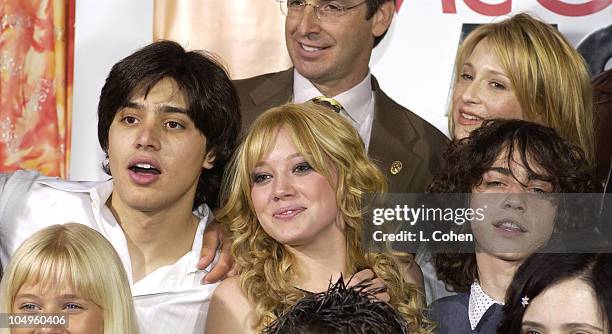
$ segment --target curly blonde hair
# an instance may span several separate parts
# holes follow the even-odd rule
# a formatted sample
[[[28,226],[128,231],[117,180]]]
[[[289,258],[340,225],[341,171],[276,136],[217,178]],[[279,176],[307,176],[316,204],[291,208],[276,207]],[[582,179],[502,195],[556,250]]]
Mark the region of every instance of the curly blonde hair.
[[[422,296],[413,284],[407,282],[401,277],[398,259],[386,254],[366,254],[361,244],[362,216],[361,196],[366,193],[384,193],[387,189],[386,180],[381,172],[368,158],[365,152],[364,145],[355,129],[341,116],[322,107],[309,104],[286,104],[266,111],[256,120],[228,167],[222,186],[223,205],[216,218],[228,227],[233,237],[232,253],[240,272],[239,279],[241,290],[254,307],[257,318],[256,328],[261,329],[271,322],[284,310],[293,305],[304,296],[304,292],[294,287],[294,283],[301,274],[294,257],[283,245],[267,235],[257,220],[251,197],[251,173],[257,163],[272,149],[277,134],[281,128],[287,131],[296,149],[318,173],[326,177],[331,184],[337,183],[336,200],[345,229],[347,261],[346,272],[353,273],[365,268],[371,268],[377,276],[386,282],[391,302],[407,320],[413,333],[426,333],[431,331],[431,324],[423,318]]]

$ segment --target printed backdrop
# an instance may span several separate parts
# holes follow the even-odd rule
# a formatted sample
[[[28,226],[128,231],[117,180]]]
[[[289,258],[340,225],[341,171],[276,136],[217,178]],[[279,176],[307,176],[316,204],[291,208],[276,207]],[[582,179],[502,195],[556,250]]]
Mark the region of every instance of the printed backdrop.
[[[291,66],[284,42],[284,19],[275,0],[184,0],[178,1],[156,0],[154,10],[154,39],[171,39],[179,42],[184,46],[190,49],[204,49],[212,51],[219,55],[229,69],[231,76],[236,79],[249,77],[264,73],[285,69]]]
[[[66,177],[69,157],[72,62],[72,51],[74,12],[74,0],[1,0],[0,5],[0,172],[8,172],[20,169],[32,169],[48,175]]]

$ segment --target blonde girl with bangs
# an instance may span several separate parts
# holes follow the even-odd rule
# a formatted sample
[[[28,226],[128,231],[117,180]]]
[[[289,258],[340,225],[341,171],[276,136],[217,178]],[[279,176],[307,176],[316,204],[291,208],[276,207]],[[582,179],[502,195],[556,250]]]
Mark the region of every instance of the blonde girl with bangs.
[[[63,225],[52,225],[37,232],[23,242],[12,258],[4,274],[0,288],[0,312],[29,315],[42,313],[65,314],[68,319],[68,328],[55,328],[53,332],[77,334],[135,334],[139,332],[128,279],[120,259],[111,245],[101,234],[82,224],[70,223]],[[35,328],[4,328],[2,333],[36,333]]]
[[[560,136],[581,148],[592,165],[595,160],[594,131],[592,105],[592,89],[590,83],[590,73],[582,57],[554,27],[527,14],[521,13],[499,22],[482,25],[469,34],[460,46],[456,55],[452,100],[449,113],[449,130],[453,139],[461,139],[467,137],[470,131],[480,126],[484,120],[496,118],[514,118],[536,122],[554,128]]]
[[[413,284],[404,280],[405,268],[400,267],[396,259],[384,254],[366,254],[361,246],[362,214],[361,196],[366,193],[382,193],[388,190],[384,176],[366,155],[363,143],[355,129],[340,115],[322,107],[311,105],[286,104],[269,110],[259,116],[235,154],[222,185],[223,205],[216,218],[228,227],[233,237],[232,252],[240,275],[223,281],[213,295],[207,320],[206,333],[256,333],[272,322],[280,314],[310,292],[326,291],[330,280],[336,281],[341,274],[347,277],[369,267],[386,285],[391,304],[407,319],[412,333],[429,333],[431,324],[422,317],[422,296]]]

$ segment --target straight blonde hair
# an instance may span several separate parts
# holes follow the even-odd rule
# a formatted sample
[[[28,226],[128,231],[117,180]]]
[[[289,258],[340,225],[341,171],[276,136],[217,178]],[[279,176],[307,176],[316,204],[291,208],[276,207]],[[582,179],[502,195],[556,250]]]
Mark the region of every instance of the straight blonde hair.
[[[135,334],[139,333],[128,277],[117,254],[109,242],[98,232],[82,224],[70,223],[63,225],[52,225],[37,232],[23,242],[11,259],[0,285],[0,313],[11,313],[16,295],[22,286],[27,283],[34,284],[44,287],[61,288],[68,285],[81,297],[94,303],[103,310],[104,334]],[[6,328],[5,333],[10,331]]]
[[[532,121],[542,120],[548,126],[556,130],[560,136],[581,148],[590,164],[595,162],[592,99],[592,91],[589,71],[583,58],[555,28],[525,13],[521,13],[502,21],[483,25],[471,32],[460,46],[457,53],[454,72],[455,84],[460,77],[463,65],[480,42],[486,39],[510,80],[515,90],[516,95],[527,120]],[[454,133],[454,119],[448,116],[450,135]]]

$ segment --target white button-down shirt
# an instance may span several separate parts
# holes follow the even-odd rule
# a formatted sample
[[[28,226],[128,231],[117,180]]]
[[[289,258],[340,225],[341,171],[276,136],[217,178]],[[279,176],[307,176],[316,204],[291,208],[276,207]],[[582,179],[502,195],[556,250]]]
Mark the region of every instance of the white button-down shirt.
[[[358,132],[364,143],[366,150],[369,146],[373,121],[375,100],[371,82],[371,75],[369,72],[364,79],[358,84],[352,88],[336,96],[331,97],[340,103],[343,107],[346,113],[342,114],[351,122],[353,126]],[[304,77],[296,70],[294,70],[293,97],[293,102],[298,103],[303,103],[320,96],[324,96],[309,80]]]
[[[488,309],[494,304],[504,305],[504,303],[496,300],[492,298],[484,292],[478,282],[478,280],[471,284],[470,293],[468,315],[469,319],[472,330],[475,330],[478,324]]]
[[[23,241],[37,231],[51,225],[75,222],[86,225],[98,231],[108,239],[118,253],[129,278],[140,328],[142,334],[173,333],[203,333],[209,301],[216,284],[203,285],[199,282],[207,271],[198,271],[196,267],[199,257],[202,244],[202,235],[206,224],[212,217],[207,206],[202,206],[198,213],[200,220],[191,250],[172,265],[161,267],[134,284],[132,277],[131,262],[126,239],[122,229],[105,203],[112,193],[113,185],[112,180],[101,182],[74,182],[40,176],[33,172],[20,171],[13,174],[0,175],[0,259],[4,267]]]

